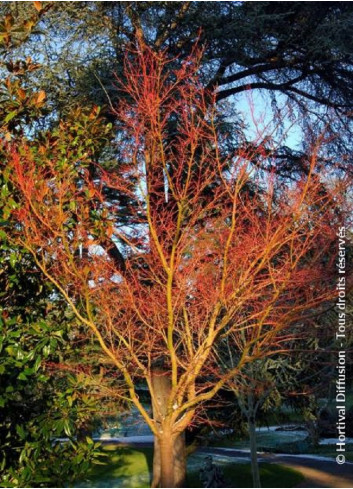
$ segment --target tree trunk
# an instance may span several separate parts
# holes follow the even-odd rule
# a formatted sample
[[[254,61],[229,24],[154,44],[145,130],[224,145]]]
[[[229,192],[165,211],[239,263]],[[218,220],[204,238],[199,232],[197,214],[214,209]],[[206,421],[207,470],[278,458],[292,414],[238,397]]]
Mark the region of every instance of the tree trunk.
[[[310,441],[313,447],[318,447],[319,445],[320,437],[318,424],[318,420],[316,419],[314,420],[310,420],[306,422],[306,427],[309,435]]]
[[[170,457],[170,464],[173,471],[173,485],[168,487],[184,487],[186,475],[186,460],[185,437],[184,432],[176,436],[171,434],[164,434],[154,440],[153,471],[153,475],[151,487],[167,487],[162,485],[162,463],[163,457]],[[152,381],[155,399],[152,400],[153,416],[160,428],[162,428],[163,417],[167,414],[167,403],[171,388],[171,384],[170,377],[161,369],[155,369],[152,377]],[[165,454],[166,446],[165,437],[173,441],[172,449],[167,449],[172,453]],[[162,450],[162,444],[164,448]]]
[[[255,420],[253,416],[248,417],[248,425],[250,442],[251,462],[251,467],[253,482],[253,487],[260,488],[261,486],[259,470],[259,466],[257,456],[256,428]]]
[[[174,440],[170,432],[166,432],[161,435],[160,441],[160,488],[172,488],[176,487],[174,477]]]
[[[185,438],[185,434],[181,433],[174,439],[173,452],[174,482],[174,487],[178,488],[185,487],[186,471],[186,459]],[[159,438],[155,437],[154,443],[153,464],[153,476],[151,486],[152,488],[163,487],[161,484],[161,443]]]
[[[160,449],[160,440],[156,437],[154,437],[154,441],[153,460],[153,470],[151,486],[152,488],[156,488],[160,487],[161,470]]]
[[[175,438],[174,445],[174,453],[173,451],[174,459],[173,463],[174,467],[174,488],[180,488],[185,487],[186,471],[186,452],[185,435],[184,431]]]

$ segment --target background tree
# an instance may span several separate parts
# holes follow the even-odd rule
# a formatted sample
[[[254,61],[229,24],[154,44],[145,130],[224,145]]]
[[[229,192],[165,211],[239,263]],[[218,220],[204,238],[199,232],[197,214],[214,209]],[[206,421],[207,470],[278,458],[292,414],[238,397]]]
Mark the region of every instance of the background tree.
[[[334,303],[330,303],[319,315],[312,317],[314,334],[299,344],[297,353],[295,355],[302,367],[295,378],[292,387],[288,392],[286,398],[288,403],[293,409],[302,414],[308,434],[307,443],[313,447],[317,447],[321,437],[336,436],[336,414],[335,410],[336,384],[336,370],[337,357],[340,347],[335,338],[337,326],[337,313]],[[347,297],[346,320],[347,332],[345,347],[349,359],[352,348],[352,326],[351,303],[351,292],[348,292]],[[351,363],[348,359],[346,374],[348,385],[351,386]],[[348,258],[352,252],[350,243],[348,243],[347,250]],[[348,265],[348,278],[350,275],[350,265]],[[348,280],[348,290],[350,290],[350,280]],[[351,428],[347,424],[347,434]]]
[[[115,111],[121,123],[121,159],[118,165],[102,168],[92,160],[94,145],[78,152],[75,144],[69,145],[64,120],[59,126],[56,145],[52,145],[50,132],[43,138],[23,139],[8,147],[9,181],[17,196],[11,215],[18,221],[7,238],[28,251],[41,271],[64,298],[89,335],[95,336],[102,350],[124,378],[131,399],[161,444],[160,480],[154,480],[163,487],[172,487],[183,483],[175,478],[174,467],[177,463],[174,444],[179,435],[196,419],[197,407],[212,397],[245,366],[260,358],[280,352],[289,328],[299,320],[304,312],[330,297],[332,262],[322,259],[331,255],[335,234],[332,224],[337,218],[337,199],[345,196],[340,182],[338,194],[334,182],[324,194],[316,166],[319,150],[319,143],[312,147],[307,176],[286,187],[272,174],[263,175],[248,166],[253,156],[244,150],[224,158],[216,124],[216,111],[196,74],[199,68],[199,55],[195,52],[177,68],[162,52],[155,53],[141,42],[125,58],[124,82],[121,86],[128,96]],[[218,340],[232,334],[241,353],[237,364],[220,377],[216,351]],[[119,225],[120,202],[106,199],[105,187],[114,189],[130,203],[130,225]],[[170,378],[171,388],[166,400],[159,401],[155,387],[156,365]],[[149,389],[154,409],[153,417],[141,403],[136,392],[136,381],[143,378]],[[106,239],[114,243],[125,243],[119,254],[124,257],[124,268],[112,248],[104,252]],[[87,119],[99,125],[95,111]],[[172,139],[169,129],[171,121],[177,129]],[[249,191],[255,183],[258,192]]]
[[[234,395],[241,412],[247,422],[250,445],[251,468],[253,483],[253,487],[261,487],[260,475],[257,455],[256,424],[259,413],[279,406],[283,395],[281,389],[289,388],[291,382],[288,358],[284,356],[275,357],[271,358],[264,358],[253,362],[243,369],[241,374],[228,381],[228,387]],[[238,361],[234,359],[234,352],[229,352],[229,359],[232,365],[224,364],[227,370]]]
[[[103,105],[105,114],[110,120],[114,119],[109,106],[109,98],[115,105],[117,96],[111,74],[112,70],[121,75],[123,54],[127,43],[139,32],[150,46],[155,48],[166,47],[175,54],[188,55],[198,35],[206,46],[200,68],[203,82],[211,88],[217,85],[219,89],[218,99],[236,102],[232,109],[232,120],[239,123],[239,106],[245,93],[261,94],[264,100],[270,100],[275,117],[284,102],[292,108],[291,117],[305,134],[315,126],[330,126],[336,136],[331,142],[332,147],[331,156],[336,155],[344,171],[351,170],[350,154],[352,95],[352,36],[350,27],[352,22],[352,8],[349,2],[327,2],[323,5],[313,2],[171,2],[96,2],[36,3],[44,11],[39,32],[20,49],[42,63],[42,68],[26,80],[35,87],[50,92],[50,104],[55,114],[64,113],[74,103]],[[297,153],[287,146],[278,155],[284,169],[278,165],[276,170],[291,174],[301,171],[302,152],[305,148],[298,148]],[[4,13],[26,18],[34,13],[31,3],[2,2],[1,8]],[[244,124],[250,121],[246,114]]]

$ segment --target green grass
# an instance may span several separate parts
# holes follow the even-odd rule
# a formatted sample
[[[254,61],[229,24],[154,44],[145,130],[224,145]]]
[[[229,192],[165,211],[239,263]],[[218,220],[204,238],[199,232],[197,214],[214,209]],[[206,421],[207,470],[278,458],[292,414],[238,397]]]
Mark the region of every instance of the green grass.
[[[87,480],[79,482],[75,487],[149,487],[150,476],[152,469],[153,448],[133,448],[117,447],[114,445],[108,445],[103,448],[107,454],[105,462],[105,465],[97,465],[93,466],[87,476]],[[293,487],[299,484],[303,480],[303,476],[298,472],[292,469],[276,464],[260,464],[260,474],[263,487]],[[231,463],[226,465],[222,465],[222,469],[227,483],[227,487],[252,487],[252,482],[250,464]],[[187,482],[187,487],[200,487],[199,475],[198,471],[188,473]]]
[[[310,454],[317,455],[328,456],[326,457],[336,458],[337,454],[335,450],[335,446],[333,445],[324,445],[320,446],[310,450]],[[344,455],[345,455],[347,461],[353,461],[353,445],[351,444],[347,444],[346,447],[346,451]]]
[[[295,487],[304,480],[303,474],[293,469],[277,464],[260,463],[260,475],[262,487],[280,488],[287,487]],[[230,488],[243,487],[253,487],[250,464],[228,464],[230,465],[222,468],[226,483],[226,487]],[[200,481],[197,473],[192,473],[188,475],[188,487],[196,488],[200,487]]]
[[[104,465],[93,465],[87,476],[87,480],[92,483],[91,487],[120,487],[116,484],[118,479],[122,487],[134,487],[138,488],[143,487],[148,487],[150,482],[150,473],[152,469],[153,453],[153,448],[140,448],[119,447],[112,444],[104,446],[104,452],[107,454],[104,458]],[[86,487],[86,481],[82,481],[81,487]]]

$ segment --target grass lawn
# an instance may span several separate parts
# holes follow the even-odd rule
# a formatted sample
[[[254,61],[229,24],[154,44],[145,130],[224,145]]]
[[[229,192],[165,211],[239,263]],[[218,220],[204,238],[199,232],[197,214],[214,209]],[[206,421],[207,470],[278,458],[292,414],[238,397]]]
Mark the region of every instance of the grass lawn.
[[[260,463],[260,475],[262,487],[276,488],[291,487],[295,487],[304,480],[304,478],[301,473],[293,469],[277,464]],[[233,463],[228,466],[222,467],[226,482],[228,488],[245,487],[253,487],[250,464],[245,464]],[[200,484],[199,480],[198,473],[192,473],[188,475],[188,487],[199,488]]]
[[[336,458],[338,452],[335,451],[335,446],[333,445],[322,445],[310,451],[310,454],[317,455],[328,456],[326,457]],[[346,451],[344,454],[346,458],[347,461],[353,461],[353,445],[351,444],[347,444],[346,447]]]
[[[116,445],[108,445],[103,448],[107,455],[105,465],[97,465],[93,466],[87,476],[88,480],[82,481],[74,486],[76,487],[149,487],[152,466],[153,448],[132,448],[116,447]],[[303,480],[303,476],[298,472],[289,468],[274,464],[260,464],[260,470],[261,478],[263,487],[294,487]],[[252,487],[250,464],[231,463],[221,466],[227,483],[227,487]],[[188,487],[200,487],[199,474],[193,465],[194,471],[189,471],[187,483]]]
[[[283,444],[279,442],[277,445],[272,445],[263,441],[264,449],[260,441],[258,444],[258,451],[266,451],[276,453],[291,453],[299,455],[315,455],[336,458],[337,454],[335,444],[326,445],[319,445],[318,447],[306,446],[295,441],[292,443],[288,442]],[[210,441],[208,446],[231,448],[237,449],[238,448],[244,448],[246,440],[242,440],[226,436],[224,437],[211,440]],[[353,461],[353,444],[347,442],[345,456],[347,461]],[[274,432],[273,436],[274,438],[279,434]]]
[[[93,465],[87,476],[87,480],[82,481],[74,486],[76,487],[149,487],[150,479],[149,475],[152,470],[153,452],[153,448],[141,448],[118,447],[115,444],[103,446],[106,456],[104,459],[105,465]]]

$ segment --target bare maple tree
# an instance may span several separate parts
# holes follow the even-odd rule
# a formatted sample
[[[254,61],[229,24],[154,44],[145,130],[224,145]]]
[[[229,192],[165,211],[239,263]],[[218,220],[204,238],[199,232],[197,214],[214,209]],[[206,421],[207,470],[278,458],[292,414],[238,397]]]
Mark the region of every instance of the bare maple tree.
[[[66,153],[32,138],[15,144],[7,143],[9,176],[16,196],[13,214],[18,223],[9,238],[30,252],[42,273],[56,286],[82,324],[94,335],[102,350],[123,377],[131,399],[152,431],[158,444],[153,481],[153,486],[176,487],[184,485],[185,456],[182,438],[186,428],[194,422],[199,406],[210,399],[247,364],[281,351],[304,313],[332,296],[332,269],[337,209],[344,194],[333,182],[324,181],[326,191],[316,165],[322,143],[313,144],[307,163],[307,174],[294,184],[279,181],[275,172],[262,172],[253,160],[270,160],[271,154],[260,145],[254,150],[240,150],[227,155],[225,141],[219,134],[214,93],[206,93],[197,75],[199,56],[196,48],[188,59],[178,64],[165,53],[154,52],[141,43],[125,57],[124,80],[119,83],[126,96],[115,110],[120,124],[118,139],[120,146],[119,161],[107,168],[93,161],[91,155],[67,149]],[[225,371],[217,359],[217,344],[226,337],[232,338],[232,343],[239,353],[236,364]],[[148,387],[153,408],[153,414],[141,403],[135,385],[142,379]],[[119,197],[107,198],[107,189]]]

